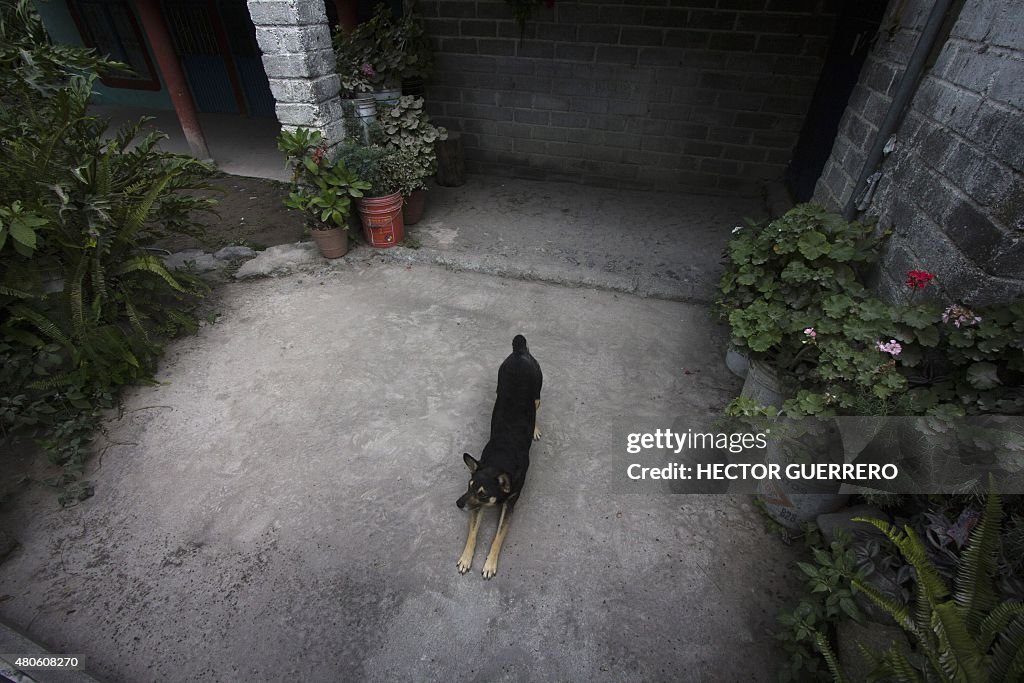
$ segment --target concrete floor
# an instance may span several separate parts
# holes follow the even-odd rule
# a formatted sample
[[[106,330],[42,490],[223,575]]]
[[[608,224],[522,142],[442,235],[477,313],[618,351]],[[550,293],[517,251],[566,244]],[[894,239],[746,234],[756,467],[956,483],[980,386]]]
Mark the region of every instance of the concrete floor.
[[[71,510],[56,510],[51,491],[32,491],[0,520],[24,545],[0,567],[0,616],[56,652],[81,653],[91,673],[109,681],[679,680],[734,681],[775,680],[776,653],[769,633],[783,595],[792,590],[791,551],[769,535],[747,497],[613,495],[605,461],[617,448],[611,426],[634,415],[674,417],[718,412],[739,388],[720,361],[722,335],[702,306],[453,271],[430,265],[345,261],[316,272],[223,286],[217,293],[220,320],[170,347],[155,386],[132,389],[89,469],[97,494]],[[486,438],[496,373],[515,333],[525,333],[546,374],[540,420],[545,438],[533,447],[531,472],[494,580],[485,583],[479,573],[496,520],[486,520],[472,573],[461,577],[454,566],[464,540],[468,516],[453,505],[467,482],[461,452],[479,453]]]
[[[721,270],[722,252],[734,226],[764,218],[770,210],[760,198],[631,191],[625,192],[584,185],[473,175],[461,188],[432,187],[423,220],[408,232],[424,246],[424,259],[466,270],[573,285],[589,285],[617,291],[682,301],[707,303],[713,301]]]

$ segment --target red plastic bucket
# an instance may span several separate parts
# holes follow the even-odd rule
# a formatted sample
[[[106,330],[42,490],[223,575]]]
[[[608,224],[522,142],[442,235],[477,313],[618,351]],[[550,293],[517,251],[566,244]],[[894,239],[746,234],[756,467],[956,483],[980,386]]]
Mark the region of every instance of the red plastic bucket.
[[[362,221],[364,233],[367,243],[374,247],[381,248],[389,248],[404,240],[403,199],[400,191],[383,197],[365,198],[357,199],[357,206]]]

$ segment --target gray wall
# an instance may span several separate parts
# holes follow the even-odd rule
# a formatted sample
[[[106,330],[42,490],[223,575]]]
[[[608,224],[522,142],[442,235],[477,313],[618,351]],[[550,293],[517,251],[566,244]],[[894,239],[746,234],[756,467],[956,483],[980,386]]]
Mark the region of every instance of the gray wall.
[[[539,7],[527,24],[522,41],[506,0],[421,0],[418,4],[435,47],[438,66],[427,88],[428,109],[440,123],[463,133],[468,169],[473,172],[592,183],[611,186],[757,193],[764,179],[780,179],[796,141],[827,50],[835,18],[825,0],[621,0],[617,2],[556,1],[553,8]]]
[[[946,298],[976,305],[1001,302],[1024,296],[1024,118],[1024,4],[1017,0],[968,0],[935,62],[925,76],[897,135],[898,147],[883,163],[883,178],[867,213],[880,217],[880,224],[896,231],[880,269],[881,289],[892,299],[906,298],[910,290],[903,284],[907,270],[920,269],[936,273],[940,293]],[[815,200],[836,208],[846,203],[904,65],[912,51],[931,4],[930,0],[891,2],[881,38],[870,55],[843,120],[830,159],[817,186]],[[893,28],[892,39],[885,38],[888,26]]]

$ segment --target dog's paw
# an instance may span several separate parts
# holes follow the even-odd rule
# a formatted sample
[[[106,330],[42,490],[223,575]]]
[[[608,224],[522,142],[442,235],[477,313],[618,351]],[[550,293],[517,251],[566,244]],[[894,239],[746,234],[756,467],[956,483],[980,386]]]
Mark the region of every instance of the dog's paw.
[[[457,567],[460,574],[464,574],[468,572],[471,568],[472,564],[472,557],[461,556],[457,563]]]
[[[540,431],[539,427],[535,426],[533,436],[534,441],[538,441],[541,439],[542,435],[541,431]]]
[[[495,562],[486,561],[482,571],[482,576],[484,580],[488,580],[496,575],[497,571],[497,563]]]

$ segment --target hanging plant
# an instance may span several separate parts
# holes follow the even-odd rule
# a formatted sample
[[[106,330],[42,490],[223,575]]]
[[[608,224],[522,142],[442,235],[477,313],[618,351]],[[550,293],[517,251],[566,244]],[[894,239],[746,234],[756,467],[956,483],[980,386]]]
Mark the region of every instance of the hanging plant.
[[[512,7],[513,15],[519,28],[521,39],[523,36],[526,21],[532,17],[535,9],[543,4],[550,9],[554,7],[554,0],[505,0]]]

